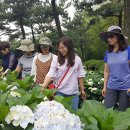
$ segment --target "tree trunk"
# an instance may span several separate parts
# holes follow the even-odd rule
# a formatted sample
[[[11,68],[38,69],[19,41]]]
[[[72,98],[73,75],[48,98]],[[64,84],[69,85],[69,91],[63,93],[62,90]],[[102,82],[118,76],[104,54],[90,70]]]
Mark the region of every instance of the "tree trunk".
[[[58,36],[60,37],[64,36],[63,35],[61,28],[60,22],[58,14],[56,5],[55,0],[51,0],[52,9],[53,13],[53,17],[54,17],[57,29],[58,33]]]
[[[31,30],[33,39],[33,43],[36,44],[36,42],[33,29],[33,25],[31,23]]]
[[[124,0],[124,32],[126,36],[130,39],[130,0]]]
[[[81,53],[81,57],[84,62],[85,57],[84,59],[84,51],[82,43],[80,45]]]
[[[24,27],[23,26],[23,22],[22,18],[19,19],[21,31],[23,39],[25,39],[26,38],[25,33]]]
[[[122,11],[120,11],[119,14],[118,20],[118,24],[122,29]]]

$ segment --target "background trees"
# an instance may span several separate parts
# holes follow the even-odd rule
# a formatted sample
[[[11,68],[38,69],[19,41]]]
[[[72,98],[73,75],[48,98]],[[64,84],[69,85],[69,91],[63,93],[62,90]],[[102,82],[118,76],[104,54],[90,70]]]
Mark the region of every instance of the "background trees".
[[[52,39],[54,47],[53,50],[56,51],[55,48],[56,41],[59,37],[64,36],[68,36],[72,38],[74,42],[77,53],[81,56],[84,61],[91,59],[103,59],[104,53],[106,49],[106,44],[102,42],[99,38],[99,32],[106,31],[109,26],[115,24],[113,25],[118,25],[122,27],[124,32],[126,36],[130,37],[130,4],[129,0],[88,0],[90,1],[84,0],[72,0],[74,1],[68,0],[29,0],[2,0],[0,3],[0,37],[5,34],[9,35],[9,41],[13,41],[16,39],[23,39],[30,36],[34,43],[38,42],[39,35],[43,35],[48,36]],[[73,18],[68,16],[67,8],[73,5],[75,9],[75,13]],[[13,27],[9,25],[15,25],[15,28],[11,28]]]

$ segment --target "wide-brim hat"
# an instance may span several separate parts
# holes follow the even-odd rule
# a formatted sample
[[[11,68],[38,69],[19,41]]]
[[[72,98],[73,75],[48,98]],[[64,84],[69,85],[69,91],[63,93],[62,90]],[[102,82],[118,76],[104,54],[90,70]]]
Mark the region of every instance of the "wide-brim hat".
[[[108,34],[114,34],[118,35],[123,39],[125,39],[126,35],[125,37],[122,33],[122,29],[118,26],[112,25],[114,26],[110,26],[106,32],[99,33],[101,34],[99,35],[102,40],[106,42],[108,41]]]
[[[34,51],[35,50],[34,45],[30,39],[24,39],[23,41],[22,39],[20,43],[22,44],[16,49],[21,50],[26,52],[29,51]]]
[[[52,46],[52,41],[47,37],[41,37],[39,41],[39,44],[48,46]]]

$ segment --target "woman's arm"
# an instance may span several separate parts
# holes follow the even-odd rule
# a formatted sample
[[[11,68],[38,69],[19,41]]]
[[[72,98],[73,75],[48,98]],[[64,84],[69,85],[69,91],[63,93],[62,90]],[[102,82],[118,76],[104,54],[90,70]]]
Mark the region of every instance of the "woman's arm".
[[[46,75],[43,85],[42,83],[42,88],[40,89],[44,90],[47,86],[48,88],[48,85],[51,83],[52,79],[51,77],[47,76]]]
[[[107,62],[106,64],[105,62],[104,69],[104,86],[102,92],[102,96],[105,96],[106,94],[107,83],[109,78],[109,72],[110,74],[109,69]]]
[[[37,67],[36,66],[36,62],[38,55],[36,55],[33,60],[31,70],[31,75],[34,75],[35,77],[34,76],[34,81],[36,81],[36,72]]]
[[[19,73],[22,71],[22,66],[17,66],[15,70],[16,71]]]
[[[79,86],[81,94],[81,97],[84,99],[86,99],[86,92],[84,91],[84,87],[83,78],[81,77],[82,78],[78,78]]]
[[[9,60],[9,64],[7,68],[7,69],[11,70],[12,69],[14,64],[15,64],[16,59],[15,55],[11,55]]]

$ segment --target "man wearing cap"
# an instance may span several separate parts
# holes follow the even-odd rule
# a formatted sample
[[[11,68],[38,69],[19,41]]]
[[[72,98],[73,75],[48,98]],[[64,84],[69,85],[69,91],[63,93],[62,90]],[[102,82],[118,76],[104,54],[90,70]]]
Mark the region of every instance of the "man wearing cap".
[[[34,81],[38,83],[38,84],[42,84],[44,80],[46,75],[48,72],[50,68],[51,64],[53,58],[57,56],[51,53],[52,41],[47,37],[41,37],[39,41],[39,44],[37,45],[37,49],[39,53],[39,54],[34,57],[32,66],[31,75],[34,75],[35,77]]]
[[[24,55],[20,58],[17,66],[16,71],[20,73],[21,71],[22,73],[22,77],[20,78],[24,78],[26,75],[30,75],[31,73],[32,62],[34,57],[36,54],[35,52],[34,54],[34,49],[35,51],[34,46],[34,45],[30,39],[23,39],[25,40],[21,40],[21,45],[16,49],[23,51]]]
[[[102,91],[102,95],[105,97],[104,104],[106,108],[110,108],[115,106],[118,101],[119,103],[118,109],[119,111],[123,111],[126,110],[129,106],[129,102],[130,104],[129,98],[127,95],[127,91],[130,87],[130,64],[129,66],[130,60],[130,48],[127,44],[126,42],[126,38],[122,33],[121,27],[113,25],[115,26],[110,26],[106,32],[104,32],[100,33],[100,38],[104,41],[108,43],[108,52],[107,50],[104,59],[105,64],[104,71],[104,86]]]

